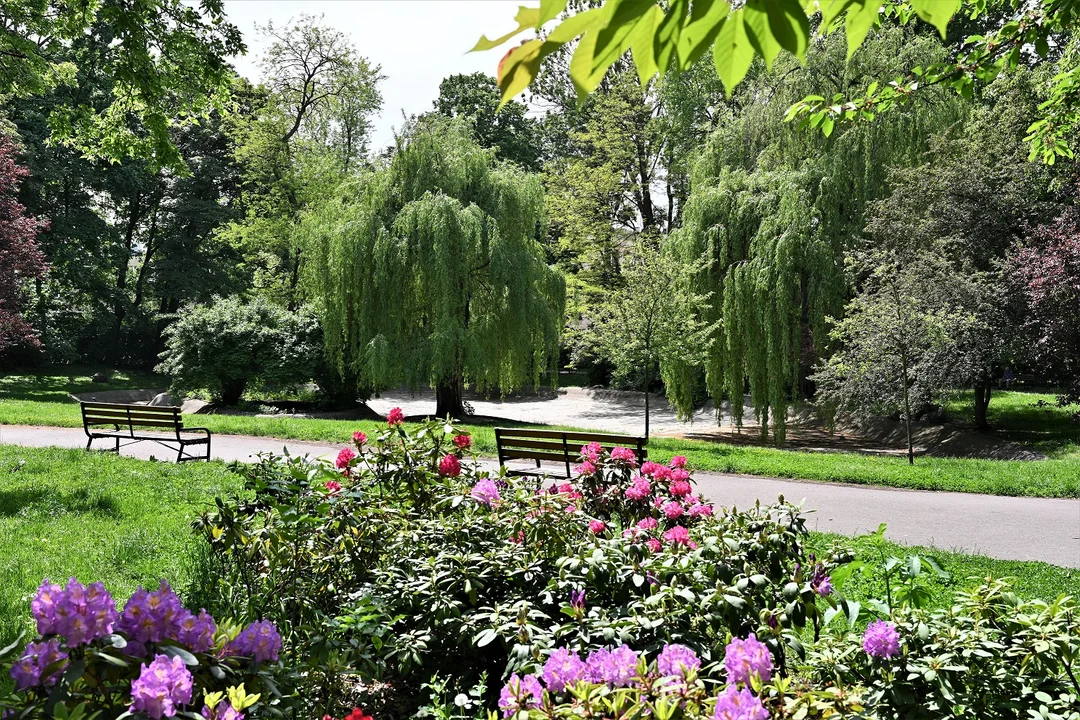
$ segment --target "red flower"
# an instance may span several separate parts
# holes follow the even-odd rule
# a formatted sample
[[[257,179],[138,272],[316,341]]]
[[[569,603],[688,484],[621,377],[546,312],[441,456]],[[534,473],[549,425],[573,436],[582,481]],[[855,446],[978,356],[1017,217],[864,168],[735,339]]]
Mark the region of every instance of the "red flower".
[[[338,454],[335,463],[336,467],[340,469],[347,468],[352,460],[356,457],[356,453],[350,448],[346,447],[341,449]]]
[[[404,422],[405,418],[404,414],[400,407],[394,407],[389,412],[387,416],[388,425],[392,427],[400,425]]]
[[[471,437],[465,434],[454,435],[453,443],[458,449],[463,450],[470,448],[472,444]]]
[[[599,535],[603,533],[606,529],[606,525],[603,521],[599,520],[592,520],[589,524],[589,530],[595,535]]]
[[[341,484],[334,480],[330,480],[326,482],[325,486],[328,491],[332,493],[335,493],[340,491],[342,487]]]
[[[346,716],[343,720],[373,720],[372,716],[366,715],[364,711],[358,708],[354,708],[354,710],[350,714]]]
[[[358,447],[361,446],[367,442],[367,437],[365,433],[361,431],[355,431],[352,436],[353,441]]]
[[[461,469],[460,462],[456,456],[452,454],[446,454],[440,461],[438,467],[439,474],[443,476],[456,477],[460,475]]]

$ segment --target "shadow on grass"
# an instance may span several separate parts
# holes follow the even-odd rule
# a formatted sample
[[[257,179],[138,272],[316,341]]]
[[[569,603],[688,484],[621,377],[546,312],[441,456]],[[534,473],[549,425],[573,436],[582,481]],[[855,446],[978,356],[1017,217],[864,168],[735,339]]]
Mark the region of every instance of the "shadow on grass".
[[[121,514],[115,502],[107,495],[92,492],[85,488],[79,488],[69,493],[57,493],[42,487],[0,490],[0,517],[15,517],[23,514],[52,516],[59,515],[99,514],[117,518]]]

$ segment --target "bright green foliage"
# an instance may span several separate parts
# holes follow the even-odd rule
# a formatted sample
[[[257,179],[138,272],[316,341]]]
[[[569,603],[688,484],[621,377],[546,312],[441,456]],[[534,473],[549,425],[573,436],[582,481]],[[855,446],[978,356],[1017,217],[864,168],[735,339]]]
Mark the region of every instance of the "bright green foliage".
[[[709,295],[697,292],[694,286],[694,273],[701,268],[656,248],[649,241],[639,239],[623,266],[624,285],[610,295],[597,320],[598,343],[603,354],[615,367],[616,376],[642,375],[645,392],[645,438],[649,437],[649,404],[648,391],[655,367],[662,371],[669,400],[681,418],[689,418],[694,410],[694,399],[689,391],[702,361],[709,351],[717,326],[701,319],[708,314]]]
[[[212,304],[188,306],[180,310],[176,320],[166,331],[167,342],[158,371],[173,376],[172,387],[177,393],[205,388],[227,405],[236,405],[250,381],[267,388],[279,388],[311,380],[315,373],[320,349],[317,323],[308,315],[290,313],[259,299],[246,304],[237,297],[215,300]]]
[[[305,221],[307,282],[321,309],[328,353],[338,367],[358,375],[366,386],[378,389],[404,383],[414,388],[428,384],[458,393],[462,382],[476,388],[509,391],[527,382],[537,383],[554,370],[563,315],[564,285],[561,274],[545,265],[537,236],[543,232],[544,193],[538,178],[513,167],[497,167],[490,151],[481,150],[463,124],[435,120],[419,124],[400,146],[390,165],[345,188],[343,197],[319,206]]]
[[[540,163],[540,140],[537,121],[527,116],[528,108],[522,103],[512,101],[500,106],[500,93],[494,77],[478,72],[467,75],[459,74],[445,77],[440,84],[439,96],[435,103],[436,112],[451,118],[459,117],[468,118],[471,123],[475,139],[483,147],[497,149],[497,158],[514,162],[530,171],[538,171]]]
[[[1037,62],[1060,60],[1048,101],[1040,108],[1040,116],[1028,129],[1032,155],[1052,164],[1058,156],[1072,157],[1071,141],[1076,129],[1080,64],[1072,41],[1061,54],[1062,37],[1069,34],[1077,19],[1075,3],[1050,0],[1029,3],[1016,0],[823,0],[814,3],[795,0],[748,0],[744,3],[730,3],[725,0],[606,0],[601,4],[567,14],[568,0],[541,0],[540,8],[519,8],[518,29],[492,41],[483,36],[473,51],[491,49],[530,29],[539,35],[508,52],[499,65],[498,79],[504,102],[521,92],[537,77],[544,59],[573,43],[573,57],[567,69],[581,98],[597,89],[610,67],[629,53],[643,83],[670,70],[688,70],[711,48],[716,68],[729,93],[745,78],[757,56],[769,67],[786,53],[803,60],[816,35],[842,34],[852,57],[873,27],[888,24],[908,25],[916,18],[933,26],[945,39],[947,25],[958,13],[967,16],[969,26],[985,33],[968,36],[952,48],[952,57],[931,63],[906,66],[901,73],[882,74],[864,85],[866,91],[856,96],[847,88],[837,93],[814,91],[790,107],[788,119],[798,118],[829,136],[838,121],[873,120],[877,114],[904,104],[921,89],[935,85],[948,86],[967,99],[972,97],[975,84],[991,81],[1003,70],[1016,68],[1034,48]],[[542,25],[562,15],[561,23],[546,32]]]
[[[40,96],[61,83],[81,87],[87,75],[101,71],[113,81],[112,95],[103,107],[86,102],[59,105],[50,111],[49,122],[53,139],[73,146],[93,157],[115,160],[132,156],[145,159],[155,166],[186,167],[170,133],[175,126],[200,120],[226,99],[232,73],[226,58],[245,52],[240,30],[225,21],[222,0],[205,0],[196,7],[181,0],[151,0],[135,3],[95,0],[60,2],[53,0],[0,0],[0,96]],[[96,24],[108,26],[111,38],[95,57],[84,62],[75,61],[67,51]]]

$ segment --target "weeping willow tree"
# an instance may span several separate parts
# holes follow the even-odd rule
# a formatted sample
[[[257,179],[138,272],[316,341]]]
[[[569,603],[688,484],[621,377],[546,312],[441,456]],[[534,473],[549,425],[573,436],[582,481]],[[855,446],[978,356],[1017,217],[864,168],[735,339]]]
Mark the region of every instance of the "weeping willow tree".
[[[556,371],[565,292],[562,274],[546,265],[538,238],[544,229],[544,192],[538,177],[509,166],[496,166],[492,153],[479,147],[462,124],[432,119],[412,127],[389,164],[345,188],[341,197],[320,207],[305,220],[305,283],[322,316],[328,356],[344,376],[353,378],[370,391],[404,384],[415,390],[426,385],[436,388],[438,417],[463,417],[462,387],[507,392],[530,382],[536,385]]]
[[[688,262],[704,256],[707,265],[698,277],[700,291],[713,293],[713,305],[703,313],[707,323],[720,323],[721,330],[705,361],[705,386],[719,409],[724,398],[729,399],[734,421],[741,426],[744,393],[748,392],[764,438],[772,425],[776,442],[783,443],[787,410],[793,398],[813,392],[809,378],[816,358],[826,351],[826,318],[840,315],[851,286],[845,270],[845,254],[863,246],[866,205],[886,193],[888,168],[917,163],[925,151],[929,135],[960,118],[959,104],[943,93],[930,93],[920,105],[890,114],[873,123],[847,126],[827,139],[818,132],[799,129],[783,121],[784,109],[806,94],[840,92],[864,83],[865,78],[934,59],[943,52],[939,41],[906,28],[893,28],[871,37],[848,63],[843,38],[838,34],[821,39],[808,53],[806,65],[774,66],[770,73],[761,68],[742,86],[695,164],[682,227],[670,241]],[[669,396],[688,398],[693,395],[681,388],[671,388]]]

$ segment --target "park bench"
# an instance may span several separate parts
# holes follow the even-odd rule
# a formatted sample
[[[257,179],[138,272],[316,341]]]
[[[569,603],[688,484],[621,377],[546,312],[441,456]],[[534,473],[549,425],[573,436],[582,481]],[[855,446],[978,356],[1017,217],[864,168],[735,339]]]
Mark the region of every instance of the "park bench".
[[[578,463],[582,446],[596,441],[608,452],[615,447],[627,447],[635,451],[639,464],[647,458],[646,440],[641,437],[602,433],[502,428],[495,428],[499,466],[505,466],[508,461],[519,460],[535,461],[536,469],[512,469],[507,472],[511,475],[555,475],[548,472],[540,472],[542,462],[552,462],[564,466],[566,479],[572,477],[571,464]]]
[[[185,428],[180,408],[173,406],[157,406],[94,402],[80,402],[84,429],[88,438],[87,450],[91,449],[93,441],[99,439],[115,439],[115,452],[119,453],[122,440],[124,446],[143,441],[156,442],[177,452],[177,462],[188,460],[210,460],[211,434],[208,429],[199,427]],[[205,445],[205,455],[192,455],[185,452],[186,447]]]

